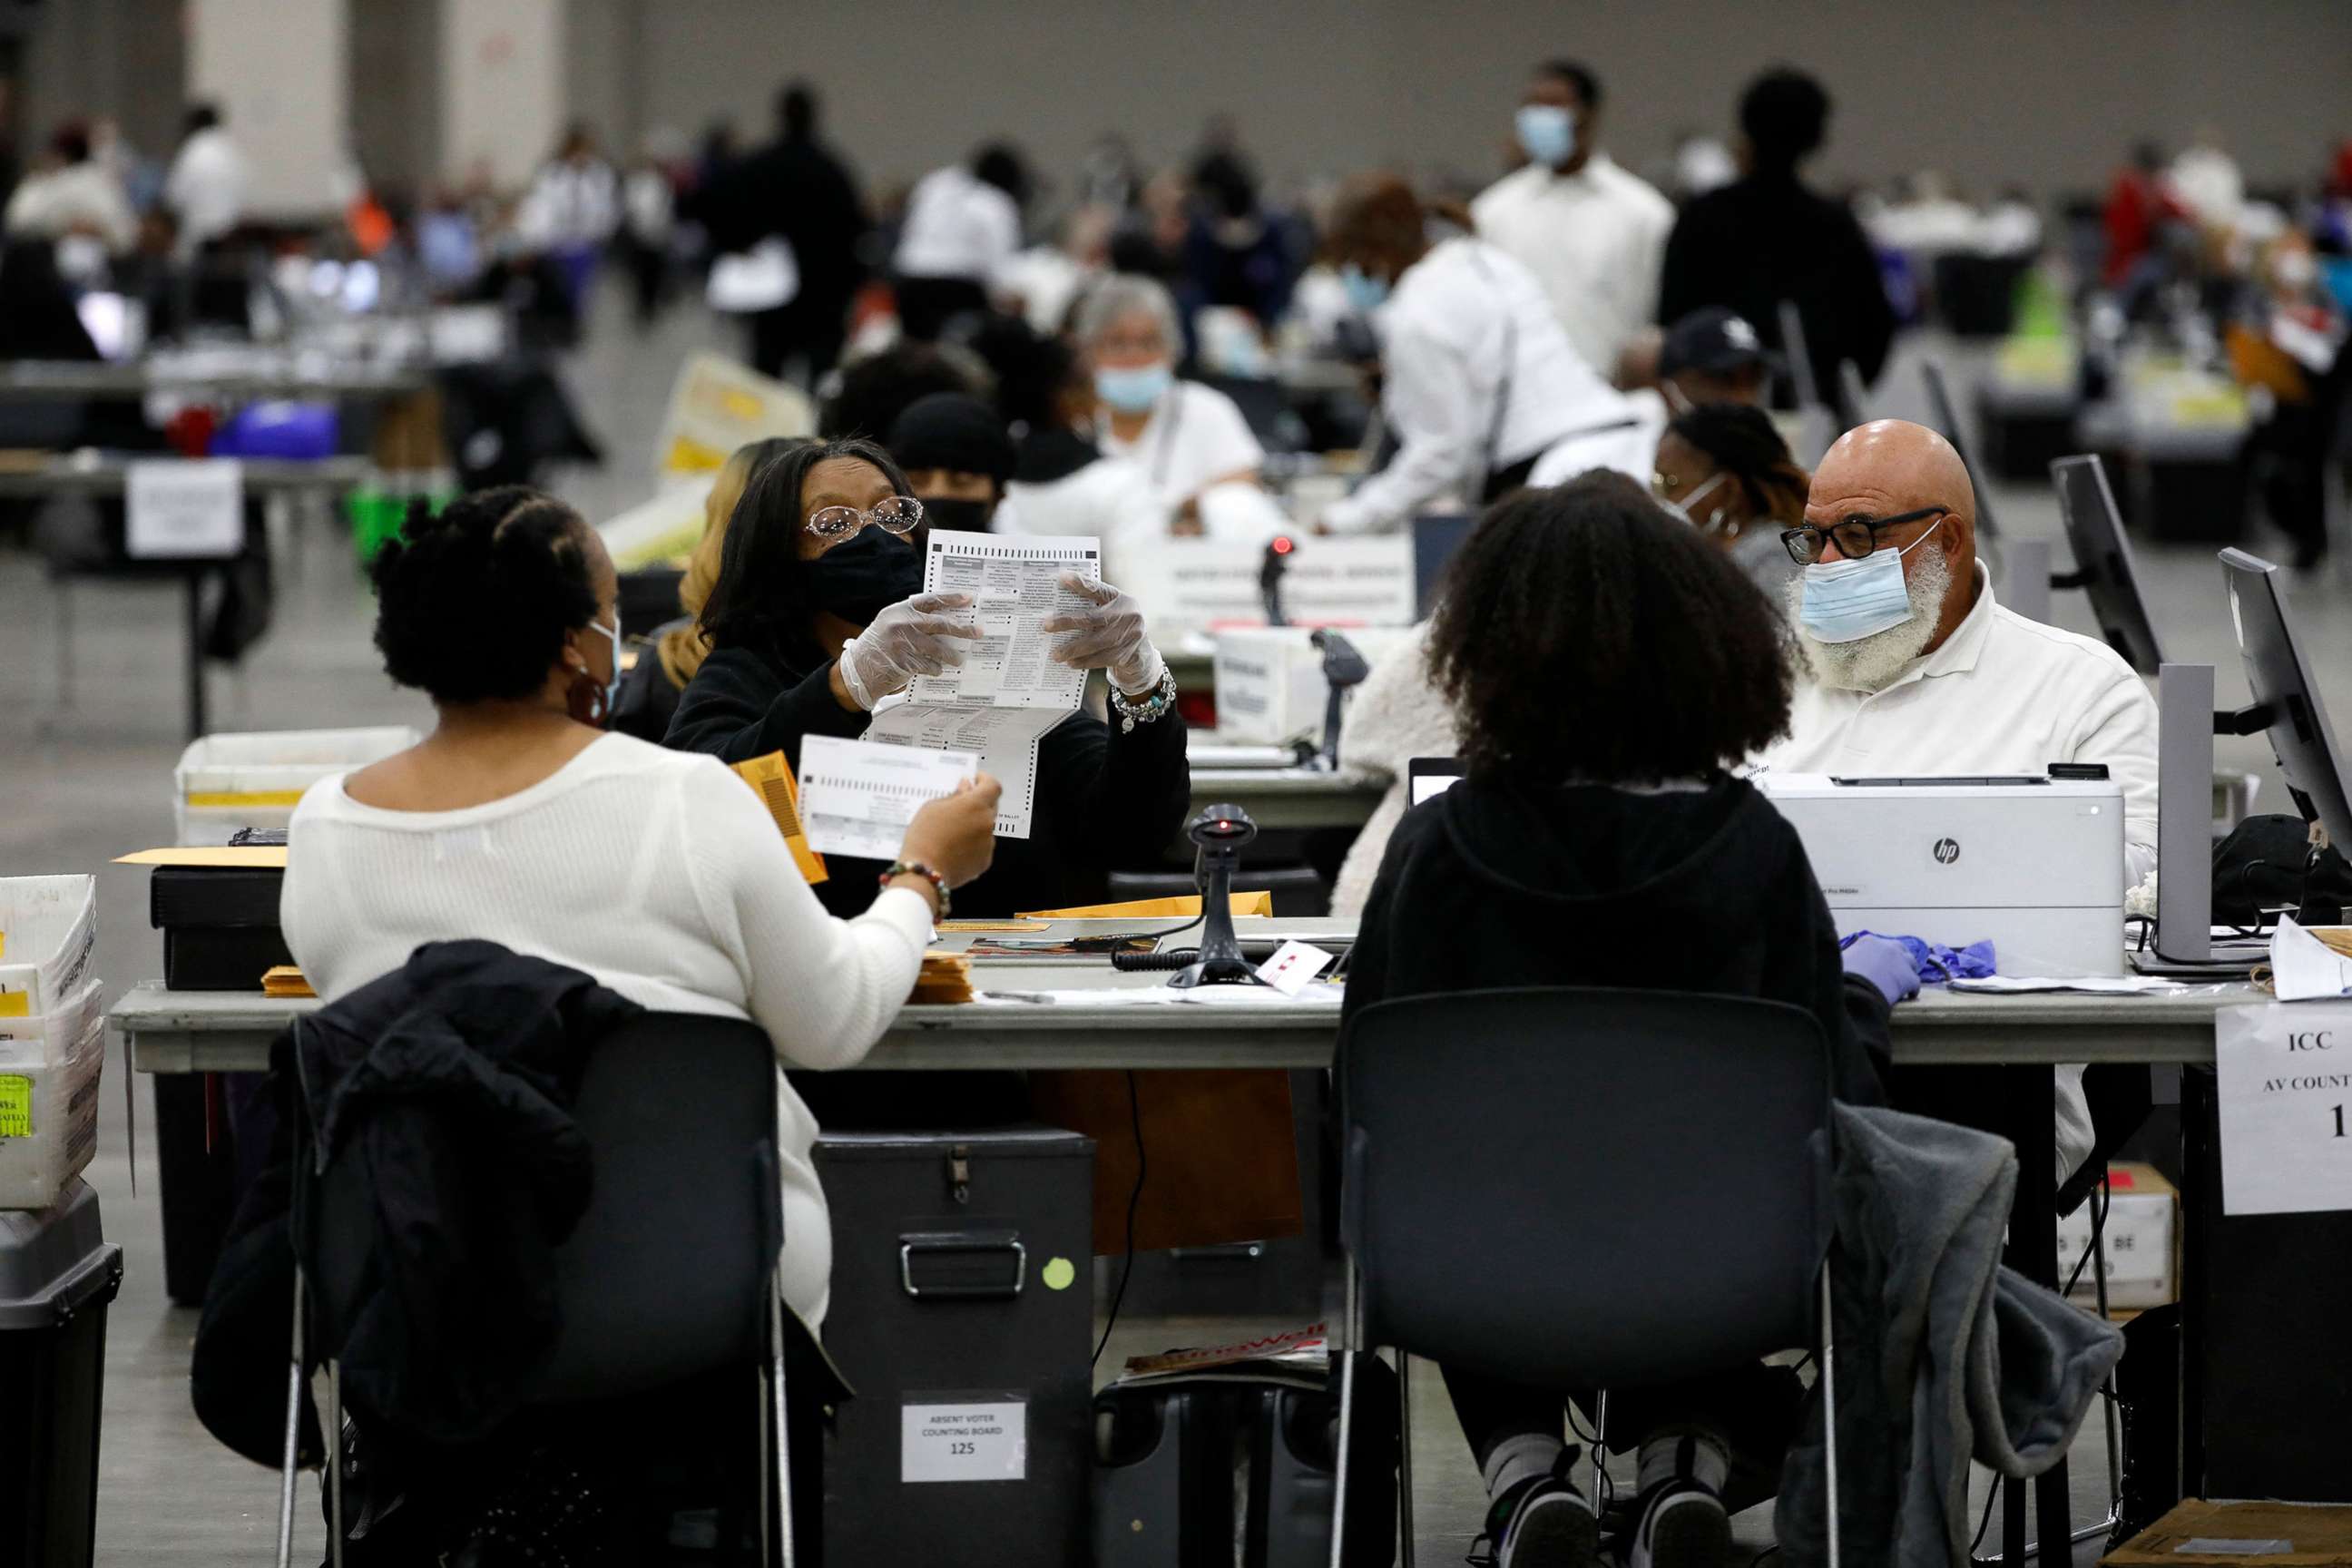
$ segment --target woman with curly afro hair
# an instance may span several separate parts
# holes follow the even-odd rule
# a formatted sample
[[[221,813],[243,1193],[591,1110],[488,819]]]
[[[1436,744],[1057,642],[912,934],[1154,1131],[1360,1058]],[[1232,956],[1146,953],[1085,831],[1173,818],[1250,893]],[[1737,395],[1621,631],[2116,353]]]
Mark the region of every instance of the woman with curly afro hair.
[[[1792,682],[1789,633],[1765,596],[1724,553],[1622,475],[1594,471],[1557,489],[1518,491],[1486,512],[1452,562],[1426,640],[1429,674],[1454,714],[1463,778],[1399,822],[1365,908],[1347,983],[1346,1017],[1386,998],[1511,987],[1600,986],[1733,994],[1794,1004],[1817,1016],[1831,1045],[1838,1095],[1877,1102],[1892,1002],[1916,990],[1916,974],[1898,946],[1864,937],[1847,958],[1796,833],[1756,789],[1730,771],[1786,729]],[[1793,1378],[1762,1365],[1674,1387],[1612,1391],[1612,1436],[1642,1445],[1635,1563],[1721,1563],[1729,1546],[1727,1511],[1762,1498],[1792,1432]],[[1593,1508],[1568,1478],[1559,1394],[1451,1367],[1446,1381],[1492,1499],[1486,1529],[1500,1561],[1524,1565],[1589,1561],[1598,1531]]]

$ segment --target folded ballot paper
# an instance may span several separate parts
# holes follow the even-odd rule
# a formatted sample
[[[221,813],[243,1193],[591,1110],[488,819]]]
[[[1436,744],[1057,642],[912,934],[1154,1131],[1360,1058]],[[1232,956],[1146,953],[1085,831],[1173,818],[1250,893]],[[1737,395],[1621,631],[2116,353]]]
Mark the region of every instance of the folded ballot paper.
[[[2336,927],[2305,929],[2290,917],[2281,917],[2273,934],[2271,965],[2276,997],[2281,1002],[2338,998],[2352,993],[2352,928]]]
[[[810,734],[803,738],[799,795],[810,846],[817,851],[887,861],[898,858],[908,823],[924,804],[950,793],[977,772],[982,759],[972,752],[925,750]]]
[[[1044,618],[1060,612],[1089,608],[1088,602],[1058,584],[1064,573],[1100,581],[1100,542],[1094,537],[1024,537],[936,531],[927,539],[924,591],[970,595],[974,604],[961,614],[976,622],[982,636],[965,646],[961,665],[915,681],[907,701],[879,709],[864,737],[868,742],[929,750],[978,753],[981,768],[1003,784],[996,830],[999,837],[1026,839],[1033,827],[1038,741],[1082,703],[1087,673],[1055,662],[1051,655],[1058,637],[1040,629]]]

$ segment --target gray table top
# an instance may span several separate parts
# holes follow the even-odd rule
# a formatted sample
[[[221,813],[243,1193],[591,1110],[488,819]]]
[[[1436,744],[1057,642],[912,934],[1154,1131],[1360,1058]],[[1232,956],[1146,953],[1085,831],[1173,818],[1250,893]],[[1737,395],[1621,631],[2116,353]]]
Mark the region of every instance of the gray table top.
[[[32,468],[0,468],[0,496],[121,495],[126,488],[131,458],[112,454],[91,460],[77,455],[59,454]],[[241,459],[242,481],[247,491],[351,489],[363,481],[373,470],[372,461],[360,456],[340,456],[315,459]]]
[[[17,401],[86,398],[141,398],[152,392],[234,400],[404,396],[431,384],[428,368],[343,363],[306,369],[293,363],[272,364],[265,358],[247,367],[209,372],[194,367],[184,371],[145,363],[117,363],[72,362],[21,361],[0,363],[0,400]]]
[[[1257,1005],[1133,1005],[1063,994],[1056,999],[905,1007],[863,1065],[873,1069],[1319,1068],[1328,1064],[1337,1035],[1339,1009],[1328,1003],[1268,999]],[[2032,1065],[2068,1062],[2207,1062],[2213,1057],[2214,1016],[2221,1006],[2265,1000],[2242,983],[2158,995],[2034,994],[1997,996],[1929,992],[1895,1012],[1893,1048],[1896,1061],[1927,1064]],[[268,999],[252,994],[169,992],[152,983],[135,987],[115,1004],[109,1023],[128,1040],[133,1068],[152,1072],[251,1070],[266,1065],[268,1043],[288,1022],[318,1004]],[[1115,973],[1102,959],[1025,958],[976,961],[975,983],[983,992],[1032,994],[1130,991],[1158,986],[1161,975]],[[1315,934],[1347,923],[1284,921],[1258,923],[1250,934]]]

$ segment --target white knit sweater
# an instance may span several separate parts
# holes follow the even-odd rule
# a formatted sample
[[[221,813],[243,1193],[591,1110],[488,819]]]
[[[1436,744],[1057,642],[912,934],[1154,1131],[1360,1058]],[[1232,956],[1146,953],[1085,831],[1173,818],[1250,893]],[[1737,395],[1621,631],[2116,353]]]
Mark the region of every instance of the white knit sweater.
[[[751,1019],[769,1033],[782,1063],[821,1069],[860,1061],[910,994],[931,930],[928,903],[909,889],[887,890],[856,921],[835,921],[817,903],[757,795],[717,760],[608,734],[536,785],[486,805],[446,812],[404,812],[363,805],[349,798],[340,774],[311,786],[293,816],[280,914],[289,947],[321,998],[330,1002],[401,966],[421,942],[474,937],[584,971],[613,990],[649,1008]],[[816,1123],[779,1077],[787,1297],[809,1323],[821,1323],[827,1303],[832,1238],[824,1197],[810,1158]]]
[[[1349,706],[1341,742],[1341,765],[1353,776],[1385,783],[1386,793],[1348,853],[1335,882],[1330,909],[1334,916],[1360,916],[1378,873],[1390,838],[1410,804],[1409,763],[1414,757],[1452,757],[1457,750],[1453,710],[1430,680],[1427,666],[1427,623],[1423,624],[1411,639],[1399,642],[1380,658]]]

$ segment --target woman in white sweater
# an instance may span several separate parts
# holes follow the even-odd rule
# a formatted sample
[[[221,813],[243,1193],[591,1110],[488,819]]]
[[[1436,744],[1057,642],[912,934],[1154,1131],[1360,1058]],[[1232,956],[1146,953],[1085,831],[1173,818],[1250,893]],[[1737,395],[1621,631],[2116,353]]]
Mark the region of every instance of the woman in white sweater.
[[[415,519],[376,562],[377,641],[392,678],[433,698],[439,724],[419,745],[356,773],[320,781],[293,816],[280,916],[289,947],[321,999],[331,1002],[396,968],[423,942],[474,937],[580,970],[646,1008],[750,1019],[768,1031],[782,1064],[817,1068],[852,1066],[867,1052],[911,991],[944,889],[963,884],[989,865],[998,785],[991,779],[921,808],[906,829],[901,859],[865,914],[837,921],[819,907],[759,797],[720,762],[603,731],[620,648],[615,574],[596,534],[569,507],[533,490],[513,486],[462,498],[436,519]],[[831,1231],[809,1152],[817,1128],[779,1075],[787,1298],[808,1324],[820,1325],[827,1304]]]

